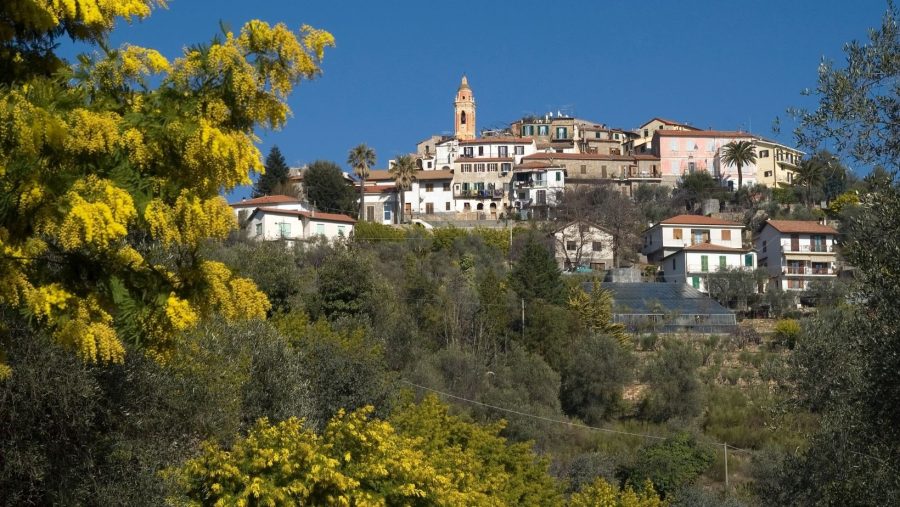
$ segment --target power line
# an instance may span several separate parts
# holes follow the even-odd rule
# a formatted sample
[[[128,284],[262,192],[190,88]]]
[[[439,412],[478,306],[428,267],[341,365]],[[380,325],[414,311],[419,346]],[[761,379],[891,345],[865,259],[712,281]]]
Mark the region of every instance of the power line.
[[[542,421],[566,425],[570,427],[574,427],[607,433],[658,440],[666,440],[667,438],[662,436],[618,430],[587,425],[580,423],[547,417],[498,406],[470,399],[424,386],[400,378],[399,382],[430,392],[453,399],[499,411],[509,413]],[[703,440],[698,440],[699,443],[717,447],[723,447],[742,452],[752,453],[754,451],[736,447],[726,443]]]

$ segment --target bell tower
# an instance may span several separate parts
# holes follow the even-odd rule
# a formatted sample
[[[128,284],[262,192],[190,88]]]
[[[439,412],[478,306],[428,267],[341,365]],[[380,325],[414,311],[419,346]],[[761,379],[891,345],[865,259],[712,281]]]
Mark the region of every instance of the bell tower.
[[[457,139],[463,140],[474,139],[476,136],[476,111],[474,97],[464,74],[456,95],[455,104],[455,135]]]

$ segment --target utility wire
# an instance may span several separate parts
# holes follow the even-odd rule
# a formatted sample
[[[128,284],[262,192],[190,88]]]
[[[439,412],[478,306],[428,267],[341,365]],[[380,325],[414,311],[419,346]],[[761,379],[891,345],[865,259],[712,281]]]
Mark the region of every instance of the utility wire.
[[[600,432],[658,440],[666,440],[667,437],[642,433],[631,432],[606,428],[591,426],[579,423],[558,419],[551,418],[494,405],[466,398],[424,386],[402,379],[399,382],[430,392],[453,399],[503,412],[509,413],[546,422],[561,424],[571,427],[576,427]],[[726,447],[733,450],[750,453],[754,451],[736,447],[729,444],[704,440],[698,440],[698,442],[717,447]]]

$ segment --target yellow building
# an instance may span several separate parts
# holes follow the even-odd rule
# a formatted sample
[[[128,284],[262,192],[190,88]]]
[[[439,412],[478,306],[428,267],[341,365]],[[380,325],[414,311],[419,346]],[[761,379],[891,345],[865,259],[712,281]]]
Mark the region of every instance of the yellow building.
[[[464,75],[459,86],[454,104],[455,106],[455,135],[457,139],[462,140],[474,139],[476,136],[476,117],[475,110],[476,108],[473,94],[468,84],[466,76]]]
[[[764,138],[755,138],[757,159],[756,163],[757,169],[756,182],[771,188],[777,187],[782,188],[792,185],[795,171],[805,153],[798,150]]]

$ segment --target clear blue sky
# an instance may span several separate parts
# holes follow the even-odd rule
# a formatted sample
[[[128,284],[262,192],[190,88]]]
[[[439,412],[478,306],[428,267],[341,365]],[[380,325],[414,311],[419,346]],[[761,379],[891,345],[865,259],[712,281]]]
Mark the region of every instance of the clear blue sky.
[[[416,143],[432,134],[449,133],[453,125],[452,102],[461,74],[467,74],[477,102],[478,129],[503,124],[527,114],[565,109],[579,117],[630,130],[656,116],[688,122],[699,127],[748,130],[791,143],[791,127],[784,114],[786,107],[810,104],[799,92],[816,86],[816,70],[821,57],[843,61],[842,45],[849,40],[867,38],[867,29],[879,24],[887,3],[880,0],[790,0],[747,2],[700,0],[627,2],[595,1],[399,2],[311,2],[260,0],[169,0],[169,7],[132,26],[122,23],[112,35],[113,46],[126,42],[155,48],[174,59],[183,47],[208,40],[219,31],[220,19],[237,31],[245,21],[256,18],[297,28],[304,23],[332,32],[337,45],[326,54],[321,78],[300,84],[289,101],[295,115],[281,132],[259,132],[263,155],[276,143],[292,166],[324,158],[345,166],[349,148],[364,141],[376,150],[378,169],[397,154],[414,151]],[[772,134],[773,118],[782,117],[781,135]]]

